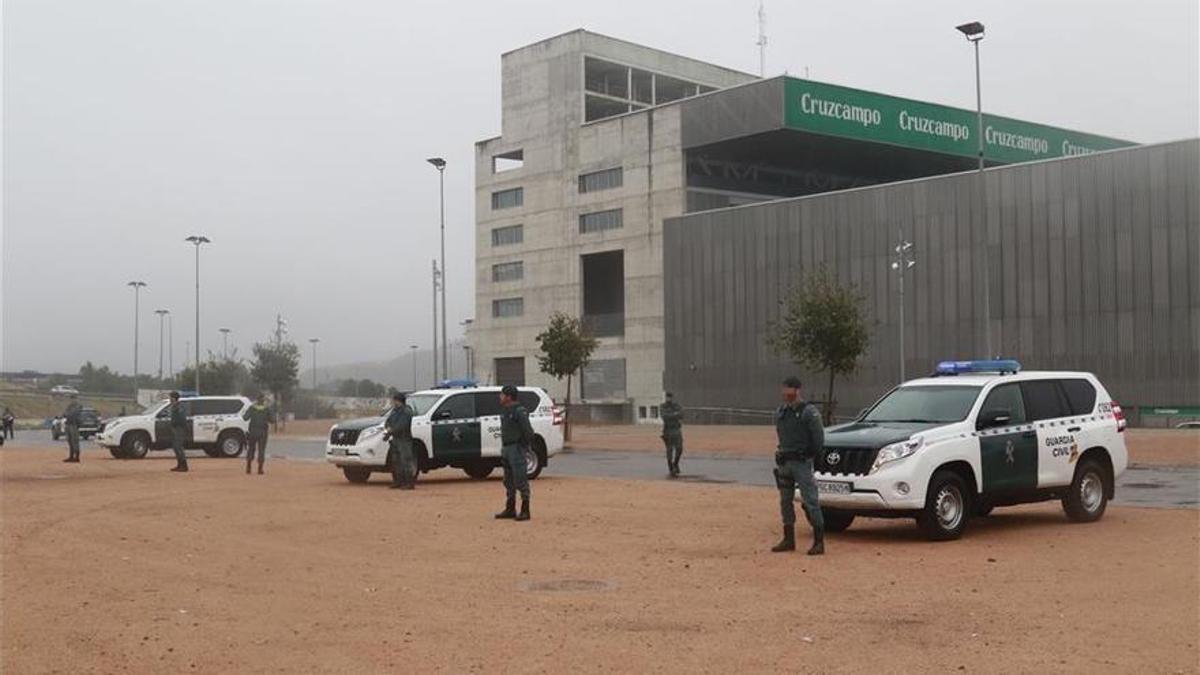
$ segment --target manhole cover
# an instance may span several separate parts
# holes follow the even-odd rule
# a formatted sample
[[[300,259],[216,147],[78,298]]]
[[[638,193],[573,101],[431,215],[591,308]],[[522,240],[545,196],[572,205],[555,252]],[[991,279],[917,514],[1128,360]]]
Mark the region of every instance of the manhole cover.
[[[616,587],[613,582],[598,580],[574,579],[565,579],[561,580],[553,580],[530,582],[523,584],[525,590],[537,592],[583,592],[611,590]]]

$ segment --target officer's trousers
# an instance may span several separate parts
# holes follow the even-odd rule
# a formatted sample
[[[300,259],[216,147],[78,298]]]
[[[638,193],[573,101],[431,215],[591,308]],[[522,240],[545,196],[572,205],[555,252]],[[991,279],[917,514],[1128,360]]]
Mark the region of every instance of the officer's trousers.
[[[669,470],[677,470],[683,450],[683,442],[682,433],[678,432],[665,432],[662,436],[666,452],[666,456]]]
[[[263,465],[266,455],[265,455],[268,437],[266,435],[260,436],[250,436],[246,438],[247,461],[248,465],[252,463],[257,455],[259,467]]]
[[[779,490],[782,521],[784,525],[795,525],[796,517],[794,502],[796,489],[800,490],[803,507],[808,521],[815,532],[823,532],[823,517],[819,506],[817,485],[814,476],[813,460],[789,459],[775,469],[776,479]]]
[[[409,439],[391,439],[388,451],[391,455],[391,466],[394,485],[415,485],[417,473],[417,469],[413,451],[413,441]]]
[[[515,499],[515,494],[519,492],[523,500],[528,501],[530,497],[530,491],[525,458],[522,447],[518,445],[504,445],[501,451],[501,455],[503,471],[503,480],[506,491],[506,499],[511,500]]]
[[[172,446],[177,462],[177,467],[187,468],[188,464],[184,448],[184,441],[186,430],[182,428],[172,427]]]
[[[78,426],[72,425],[66,425],[65,429],[69,451],[69,459],[80,459],[80,434]]]

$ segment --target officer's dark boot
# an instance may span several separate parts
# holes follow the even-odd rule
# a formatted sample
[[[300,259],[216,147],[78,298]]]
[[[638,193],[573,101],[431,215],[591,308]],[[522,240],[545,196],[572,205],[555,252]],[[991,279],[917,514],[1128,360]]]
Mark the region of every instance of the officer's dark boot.
[[[507,498],[505,508],[502,512],[495,514],[494,519],[515,519],[517,515],[515,508],[515,498]]]
[[[258,464],[257,473],[260,475],[264,474],[264,467],[263,462],[260,461]]]
[[[246,464],[246,468],[245,472],[247,475],[251,474],[252,462],[253,461],[248,460]]]
[[[782,540],[770,550],[773,552],[787,552],[795,550],[795,534],[794,525],[784,525],[784,534]]]
[[[807,551],[807,555],[824,555],[824,546],[823,529],[819,528],[814,528],[813,534],[814,538],[813,543],[809,550]]]
[[[529,498],[522,498],[521,509],[519,514],[515,518],[516,521],[526,521],[530,520],[530,515]]]

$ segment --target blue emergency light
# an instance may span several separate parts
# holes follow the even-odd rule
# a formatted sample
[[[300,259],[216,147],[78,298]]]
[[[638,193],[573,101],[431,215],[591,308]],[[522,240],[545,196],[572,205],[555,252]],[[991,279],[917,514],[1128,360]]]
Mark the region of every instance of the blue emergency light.
[[[1021,369],[1021,365],[1014,359],[991,359],[989,360],[945,361],[937,363],[935,374],[940,375],[953,375],[975,373],[1018,373]]]

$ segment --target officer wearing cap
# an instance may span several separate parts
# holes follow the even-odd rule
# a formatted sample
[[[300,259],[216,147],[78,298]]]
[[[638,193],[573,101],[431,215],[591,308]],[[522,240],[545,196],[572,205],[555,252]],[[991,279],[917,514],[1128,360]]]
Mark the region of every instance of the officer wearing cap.
[[[519,521],[526,521],[530,519],[530,491],[525,459],[525,452],[533,442],[534,434],[528,418],[528,413],[518,401],[518,389],[511,385],[505,385],[500,394],[500,402],[504,410],[501,415],[501,436],[502,446],[501,455],[506,493],[505,510],[494,515],[496,519],[513,519]],[[515,495],[519,492],[522,500],[520,512],[515,510]]]
[[[256,397],[255,401],[244,413],[242,418],[248,422],[247,441],[246,474],[250,474],[252,465],[257,453],[258,465],[257,470],[260,475],[264,474],[265,451],[267,444],[270,424],[274,422],[274,416],[271,410],[266,406],[263,393],[259,393]]]
[[[63,461],[67,463],[80,463],[80,435],[79,428],[81,421],[82,408],[77,395],[72,394],[68,405],[63,413],[64,425],[69,451],[69,457]]]
[[[417,469],[413,453],[412,420],[415,412],[406,403],[406,395],[397,391],[392,397],[393,406],[385,422],[385,439],[389,441],[389,452],[391,457],[393,481],[390,487],[396,489],[411,490],[415,488]]]
[[[665,401],[660,407],[660,417],[663,423],[662,436],[666,452],[669,474],[673,478],[680,474],[679,463],[683,450],[682,426],[683,408],[675,401],[672,392],[667,392]]]
[[[186,436],[188,423],[187,416],[180,401],[179,391],[173,391],[169,394],[170,402],[168,408],[170,425],[172,437],[172,447],[178,464],[170,471],[177,472],[188,472],[188,465],[184,447],[184,441]]]
[[[824,432],[819,412],[816,407],[800,398],[801,381],[792,375],[782,382],[782,404],[778,409],[775,417],[778,439],[774,474],[779,490],[784,534],[782,540],[772,548],[772,552],[795,551],[795,494],[797,487],[801,494],[803,508],[813,531],[813,543],[807,555],[820,555],[824,553],[824,526],[814,474],[814,458],[823,445]]]

